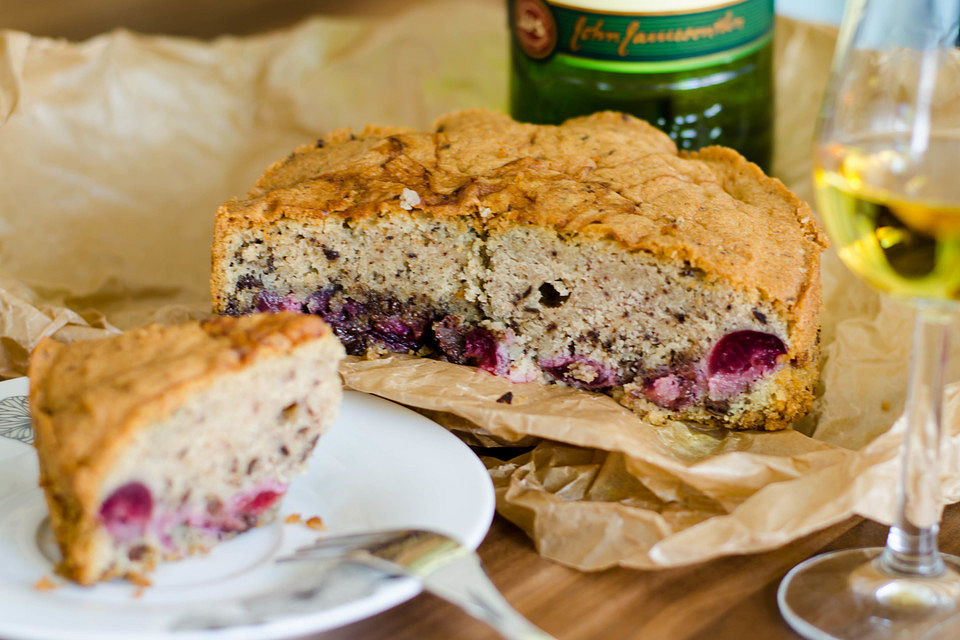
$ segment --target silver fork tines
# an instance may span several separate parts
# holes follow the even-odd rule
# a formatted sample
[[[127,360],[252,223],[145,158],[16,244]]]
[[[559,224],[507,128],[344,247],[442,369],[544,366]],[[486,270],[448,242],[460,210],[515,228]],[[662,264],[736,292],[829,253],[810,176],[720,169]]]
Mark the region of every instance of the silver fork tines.
[[[418,578],[425,589],[458,606],[472,616],[487,623],[509,640],[553,640],[552,637],[533,625],[513,609],[492,583],[484,571],[476,554],[449,537],[432,531],[407,529],[355,534],[321,538],[312,544],[298,549],[293,555],[278,558],[278,562],[302,561],[317,558],[341,557],[343,561],[360,563],[377,569],[391,575],[406,575]]]

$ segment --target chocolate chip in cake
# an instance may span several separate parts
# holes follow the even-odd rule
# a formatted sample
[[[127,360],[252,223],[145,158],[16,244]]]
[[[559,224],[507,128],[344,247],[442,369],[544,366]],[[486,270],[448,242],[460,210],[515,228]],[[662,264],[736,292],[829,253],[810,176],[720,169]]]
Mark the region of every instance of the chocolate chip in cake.
[[[148,546],[140,544],[133,547],[128,551],[128,557],[131,561],[136,562],[140,561],[148,551]]]
[[[445,357],[451,362],[462,365],[465,361],[464,351],[465,347],[465,336],[470,330],[463,326],[459,316],[447,315],[440,320],[433,323],[432,327],[434,339]]]
[[[241,290],[257,288],[258,289],[263,287],[260,277],[248,273],[241,276],[237,279],[236,288],[239,292]]]
[[[284,456],[289,456],[290,453],[288,447],[284,445],[283,445],[279,448],[279,452]]]
[[[312,438],[303,452],[300,457],[300,462],[304,461],[308,458],[315,447],[319,438],[319,435]]]
[[[496,402],[506,404],[512,404],[513,395],[512,392],[506,392],[497,399]]]
[[[300,406],[299,403],[294,402],[284,408],[281,412],[280,418],[282,422],[289,422],[293,421],[297,414]]]
[[[569,294],[560,294],[552,283],[546,282],[539,287],[539,292],[541,296],[541,303],[545,306],[551,308],[556,308],[562,305],[569,298]]]
[[[222,501],[215,497],[207,498],[206,505],[206,512],[212,515],[215,515],[221,512],[223,508],[223,504]]]
[[[767,323],[767,319],[766,315],[757,309],[753,309],[752,312],[753,315],[760,323],[765,325]]]
[[[726,400],[705,399],[703,402],[704,409],[712,414],[719,415],[723,415],[728,413],[730,409],[730,402]]]
[[[336,250],[330,249],[324,245],[322,247],[322,251],[325,257],[330,261],[332,261],[338,258],[340,254]]]
[[[682,324],[684,323],[686,319],[686,315],[682,313],[675,312],[673,315],[677,321],[678,323]]]

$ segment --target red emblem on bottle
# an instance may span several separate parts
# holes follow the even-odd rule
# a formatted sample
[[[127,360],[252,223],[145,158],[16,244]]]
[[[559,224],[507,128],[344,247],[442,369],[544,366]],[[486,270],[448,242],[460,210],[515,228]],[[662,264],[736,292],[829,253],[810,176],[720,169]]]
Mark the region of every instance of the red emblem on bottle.
[[[529,56],[536,59],[546,58],[554,50],[557,40],[557,29],[552,13],[542,0],[518,0],[515,5],[513,18],[514,30],[519,44],[523,51]]]

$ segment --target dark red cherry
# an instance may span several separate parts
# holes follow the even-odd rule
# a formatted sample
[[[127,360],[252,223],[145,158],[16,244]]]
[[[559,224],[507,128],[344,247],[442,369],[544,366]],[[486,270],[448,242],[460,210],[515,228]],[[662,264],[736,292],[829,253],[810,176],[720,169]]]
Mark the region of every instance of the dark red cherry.
[[[747,330],[743,330],[728,334],[722,338],[713,349],[708,359],[708,374],[712,376],[716,374],[736,374],[749,372],[756,375],[761,375],[775,366],[777,358],[787,352],[786,347],[781,339],[769,333]]]
[[[464,356],[473,364],[481,369],[495,374],[499,368],[499,361],[497,341],[491,333],[483,329],[475,329],[466,334],[464,341]]]
[[[102,503],[99,514],[107,526],[124,525],[145,525],[151,517],[153,506],[153,499],[150,490],[143,484],[139,482],[128,482],[117,489]]]

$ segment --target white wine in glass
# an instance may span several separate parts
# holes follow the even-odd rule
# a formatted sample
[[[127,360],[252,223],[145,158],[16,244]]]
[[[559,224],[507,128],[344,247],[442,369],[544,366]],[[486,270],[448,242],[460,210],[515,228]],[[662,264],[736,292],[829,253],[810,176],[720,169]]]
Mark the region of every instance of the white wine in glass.
[[[960,0],[850,0],[839,36],[831,77],[818,124],[814,169],[818,209],[841,259],[852,271],[875,288],[917,308],[905,413],[897,512],[884,548],[852,549],[817,556],[792,569],[780,585],[777,602],[785,619],[795,631],[810,639],[868,640],[956,638],[960,623],[960,558],[940,553],[936,547],[941,505],[938,466],[941,432],[942,394],[950,328],[960,301],[960,52],[957,48]]]

